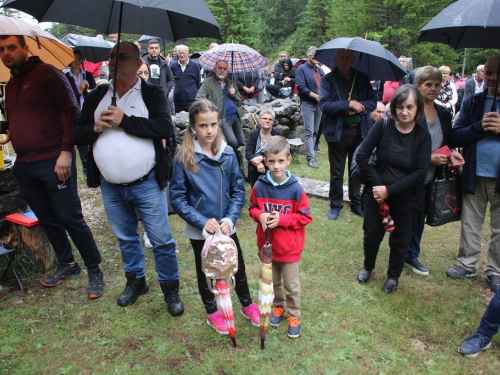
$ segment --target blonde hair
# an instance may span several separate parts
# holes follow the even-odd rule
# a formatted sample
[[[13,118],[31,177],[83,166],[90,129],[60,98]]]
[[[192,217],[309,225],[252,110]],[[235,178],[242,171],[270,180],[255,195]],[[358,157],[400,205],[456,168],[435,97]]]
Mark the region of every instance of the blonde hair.
[[[177,151],[176,156],[179,156],[186,170],[197,175],[198,171],[198,166],[195,159],[194,143],[195,135],[193,128],[196,124],[196,116],[201,113],[217,113],[217,119],[219,122],[219,113],[217,107],[210,101],[206,99],[202,99],[193,103],[189,111],[189,126],[186,130],[183,137],[183,142]],[[220,127],[214,139],[211,149],[214,154],[217,154],[220,150],[222,142],[224,138],[221,128]]]

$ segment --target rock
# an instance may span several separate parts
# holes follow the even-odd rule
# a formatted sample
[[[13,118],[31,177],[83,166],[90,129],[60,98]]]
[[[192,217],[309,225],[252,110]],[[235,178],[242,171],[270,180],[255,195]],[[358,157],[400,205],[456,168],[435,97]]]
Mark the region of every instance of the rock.
[[[291,120],[290,119],[286,117],[281,117],[283,118],[280,118],[275,121],[275,125],[277,124],[282,125],[289,126],[291,122]]]
[[[290,137],[291,130],[290,129],[288,126],[278,125],[276,125],[275,128],[276,130],[280,131],[285,138],[293,138],[295,137]]]
[[[186,129],[189,125],[189,121],[187,117],[181,115],[185,112],[181,112],[181,113],[174,117],[174,118],[173,122],[175,127],[181,130]]]

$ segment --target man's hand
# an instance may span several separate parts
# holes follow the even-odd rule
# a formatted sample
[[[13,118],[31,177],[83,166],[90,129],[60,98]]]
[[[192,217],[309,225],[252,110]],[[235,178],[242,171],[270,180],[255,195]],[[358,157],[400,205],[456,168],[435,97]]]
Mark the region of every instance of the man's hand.
[[[365,109],[365,107],[359,102],[355,100],[350,100],[349,103],[349,108],[353,110],[357,113],[360,113],[364,111]]]
[[[485,113],[481,122],[484,130],[493,132],[495,134],[499,134],[500,132],[500,115],[497,109],[497,112],[491,112]]]
[[[387,199],[388,195],[388,194],[386,186],[377,186],[373,187],[373,194],[375,199],[378,203],[382,203]]]
[[[102,113],[101,115],[98,119],[94,126],[94,131],[97,133],[102,133],[104,130],[112,127],[112,125],[107,122],[103,121],[102,117]]]
[[[71,175],[72,152],[68,151],[61,151],[61,153],[56,162],[56,163],[54,171],[57,175],[59,179],[59,180],[64,181],[70,177]]]
[[[228,93],[230,97],[234,97],[236,91],[233,84],[231,84],[228,90]]]
[[[435,166],[444,165],[448,163],[448,157],[442,154],[432,154],[431,157],[431,164]]]
[[[124,113],[121,109],[115,106],[111,105],[110,105],[107,110],[104,110],[101,114],[99,118],[100,119],[105,122],[109,123],[110,125],[115,127],[119,126],[123,119]]]

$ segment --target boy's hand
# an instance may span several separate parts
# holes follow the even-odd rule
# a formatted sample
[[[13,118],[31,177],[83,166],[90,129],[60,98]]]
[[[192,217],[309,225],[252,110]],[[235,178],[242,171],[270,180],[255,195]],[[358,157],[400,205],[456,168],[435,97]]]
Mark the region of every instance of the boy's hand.
[[[263,231],[266,231],[267,227],[268,218],[272,214],[265,212],[261,214],[259,220],[261,224]]]
[[[215,232],[219,226],[219,224],[215,218],[211,218],[205,223],[204,230],[209,233],[211,234],[215,233]],[[226,224],[227,226],[227,223]]]
[[[267,226],[272,229],[273,228],[277,227],[279,222],[279,216],[280,216],[278,211],[272,211],[274,212],[270,214],[267,222]]]

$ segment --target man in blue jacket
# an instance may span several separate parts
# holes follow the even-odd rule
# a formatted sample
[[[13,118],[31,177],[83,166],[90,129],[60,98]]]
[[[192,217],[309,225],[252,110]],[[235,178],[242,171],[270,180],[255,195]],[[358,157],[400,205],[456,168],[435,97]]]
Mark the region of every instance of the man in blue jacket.
[[[451,132],[451,142],[454,146],[463,147],[463,154],[465,161],[461,178],[462,198],[462,206],[461,235],[458,253],[458,265],[447,270],[446,275],[451,278],[458,279],[476,276],[482,245],[481,231],[485,216],[488,203],[490,204],[490,221],[491,235],[487,253],[488,264],[485,270],[485,278],[490,285],[490,289],[495,292],[500,288],[500,140],[500,113],[491,110],[495,90],[497,94],[496,107],[500,109],[500,86],[497,87],[498,69],[500,62],[500,57],[496,56],[488,60],[485,65],[484,91],[473,95],[464,100],[459,117]]]
[[[348,156],[349,180],[349,195],[351,211],[358,216],[362,217],[360,188],[361,184],[350,176],[351,164],[354,152],[367,134],[371,126],[371,114],[377,106],[377,96],[366,74],[353,69],[354,56],[353,51],[345,49],[338,49],[335,58],[336,66],[322,81],[319,96],[319,105],[325,116],[324,123],[324,135],[328,145],[328,152],[330,167],[330,189],[329,193],[330,209],[327,215],[328,219],[333,220],[337,219],[343,206],[343,179],[346,159]]]

